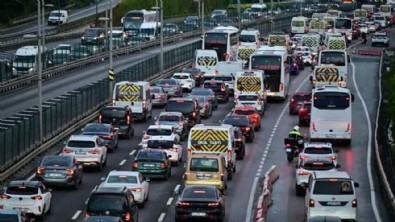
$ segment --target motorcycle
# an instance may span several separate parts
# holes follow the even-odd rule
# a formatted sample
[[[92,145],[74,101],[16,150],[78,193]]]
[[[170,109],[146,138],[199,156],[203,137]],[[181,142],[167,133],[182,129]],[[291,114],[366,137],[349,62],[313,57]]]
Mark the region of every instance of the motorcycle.
[[[292,63],[289,68],[289,71],[290,75],[297,75],[298,73],[298,67],[296,63]]]
[[[287,157],[288,162],[292,162],[295,157],[298,157],[299,153],[303,150],[304,141],[303,139],[299,139],[297,140],[293,138],[285,138],[284,141],[285,149]]]

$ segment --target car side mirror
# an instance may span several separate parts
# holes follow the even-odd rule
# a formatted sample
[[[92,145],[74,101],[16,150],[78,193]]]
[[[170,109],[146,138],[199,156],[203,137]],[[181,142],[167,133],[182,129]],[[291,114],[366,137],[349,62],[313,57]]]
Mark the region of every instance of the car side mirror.
[[[105,181],[106,177],[101,177],[101,181]]]
[[[359,187],[359,183],[358,182],[354,182],[354,185],[357,189]]]
[[[340,164],[336,164],[335,167],[337,169],[338,169],[342,166]]]

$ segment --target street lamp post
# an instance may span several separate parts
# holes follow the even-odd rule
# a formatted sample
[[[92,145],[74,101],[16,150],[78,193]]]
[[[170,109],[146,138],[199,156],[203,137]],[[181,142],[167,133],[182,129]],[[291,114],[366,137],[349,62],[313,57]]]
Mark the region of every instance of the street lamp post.
[[[109,17],[100,17],[99,20],[102,21],[106,21],[106,25],[108,21],[110,25],[109,30],[110,28],[109,35],[106,31],[106,35],[107,33],[109,37],[109,64],[108,77],[110,81],[109,82],[109,92],[110,100],[111,100],[114,84],[115,76],[115,72],[113,68],[113,40],[112,36],[113,26],[113,19],[112,4],[112,0],[109,0]]]
[[[37,0],[38,16],[38,33],[37,37],[38,41],[38,56],[37,60],[38,76],[38,102],[39,122],[39,137],[40,143],[43,142],[43,114],[42,105],[43,101],[42,94],[42,71],[41,50],[42,52],[41,45],[41,19],[42,19],[41,14],[41,0]]]

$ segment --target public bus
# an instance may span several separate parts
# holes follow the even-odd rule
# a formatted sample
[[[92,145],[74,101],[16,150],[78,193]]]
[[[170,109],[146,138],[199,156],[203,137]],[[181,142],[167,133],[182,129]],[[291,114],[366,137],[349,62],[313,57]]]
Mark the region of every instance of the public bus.
[[[380,13],[386,17],[387,19],[391,18],[392,14],[394,11],[393,6],[389,5],[380,5],[379,9]]]
[[[323,85],[312,90],[311,118],[309,132],[309,136],[312,141],[317,140],[340,140],[344,141],[348,144],[351,143],[352,125],[352,102],[354,101],[354,97],[348,88],[345,88],[334,85]]]
[[[339,72],[340,81],[342,81],[341,85],[345,87],[346,87],[347,82],[348,66],[350,59],[346,51],[344,50],[321,50],[319,54],[318,65],[321,66],[328,65],[332,65],[337,68],[338,68]]]
[[[357,20],[364,19],[368,17],[368,12],[364,9],[358,9],[354,10],[354,19]]]
[[[344,35],[345,35],[347,42],[351,42],[352,38],[352,20],[348,18],[336,18],[334,21],[334,32],[340,33]]]
[[[256,53],[252,54],[250,58],[249,67],[250,70],[263,70],[265,75],[265,86],[267,94],[267,98],[279,99],[284,101],[288,95],[289,85],[289,74],[287,66],[291,60],[287,53],[287,49],[281,46],[263,46],[258,49]]]
[[[213,28],[215,29],[211,30],[204,33],[202,49],[209,50],[215,50],[217,53],[219,61],[230,61],[235,60],[236,56],[236,47],[238,43],[238,36],[239,30],[235,27],[229,26],[225,27],[223,26]]]
[[[148,11],[144,9],[142,10],[134,10],[127,12],[121,20],[123,31],[127,33],[130,36],[135,36],[139,34],[140,26],[144,23],[150,22],[154,22],[158,21],[158,16],[156,11]]]

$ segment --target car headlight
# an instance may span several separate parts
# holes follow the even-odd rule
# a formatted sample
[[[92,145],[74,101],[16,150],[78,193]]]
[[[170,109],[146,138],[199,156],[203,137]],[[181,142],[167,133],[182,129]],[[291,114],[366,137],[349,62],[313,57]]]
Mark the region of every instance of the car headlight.
[[[16,71],[16,68],[14,67],[11,68],[13,69],[11,70]]]
[[[32,67],[30,69],[29,67],[29,72],[31,72],[35,69]]]
[[[81,39],[85,39],[84,35],[83,37],[82,35]]]
[[[97,37],[92,38],[95,40],[97,40]]]

